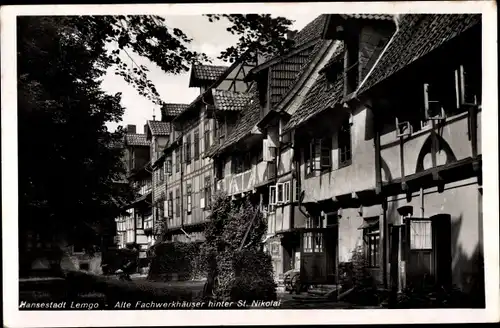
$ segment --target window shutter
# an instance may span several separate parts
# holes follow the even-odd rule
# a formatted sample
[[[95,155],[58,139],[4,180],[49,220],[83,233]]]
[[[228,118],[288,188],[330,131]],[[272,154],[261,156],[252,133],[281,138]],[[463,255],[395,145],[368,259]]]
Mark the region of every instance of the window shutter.
[[[168,217],[168,201],[165,200],[164,203],[164,210],[163,208],[164,217]]]

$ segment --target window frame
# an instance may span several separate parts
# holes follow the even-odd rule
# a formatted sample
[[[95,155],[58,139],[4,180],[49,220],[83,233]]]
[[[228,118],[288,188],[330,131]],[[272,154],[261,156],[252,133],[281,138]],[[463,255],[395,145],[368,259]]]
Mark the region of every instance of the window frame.
[[[410,230],[410,251],[431,251],[433,250],[432,231],[432,220],[428,219],[421,219],[417,220],[415,219],[411,219],[409,220]],[[428,226],[428,231],[429,235],[424,237],[428,239],[426,239],[427,244],[424,242],[425,245],[428,245],[428,247],[418,248],[419,247],[414,247],[414,243],[415,237],[420,235],[416,235],[416,231],[413,226],[421,225],[424,224]]]
[[[173,196],[173,192],[170,192],[168,202],[169,200],[168,209],[168,214],[167,214],[169,218],[175,217],[174,216],[174,206],[173,202],[174,202]]]
[[[180,154],[181,150],[182,152],[181,147],[178,147],[175,151],[175,167],[176,173],[178,173],[180,172],[180,168],[181,162],[180,158],[181,152]]]
[[[283,204],[284,202],[284,197],[285,199],[284,192],[284,183],[276,183],[276,204]]]
[[[198,129],[194,131],[194,151],[193,158],[194,160],[198,160],[200,156],[200,142],[199,131]]]
[[[186,187],[186,210],[187,214],[191,214],[192,212],[192,188],[191,184],[188,184]]]
[[[348,166],[352,164],[352,128],[351,130],[352,124],[349,118],[346,118],[339,128],[338,133],[338,164],[340,168]]]
[[[177,187],[175,195],[175,217],[178,218],[179,218],[181,213],[180,212],[180,191]]]
[[[211,178],[212,177],[208,176],[206,178],[205,176],[204,195],[205,209],[207,209],[210,207],[211,203],[212,193],[211,182]]]
[[[191,162],[191,135],[189,134],[186,135],[186,140],[184,146],[185,158],[185,162],[186,164],[190,164]]]
[[[210,123],[209,119],[205,119],[204,126],[204,152],[207,152],[210,146],[211,146],[210,143]]]
[[[331,170],[333,165],[332,150],[333,152],[333,138],[330,136],[325,136],[327,137],[323,137],[320,141],[320,162],[319,164],[322,171],[329,170]],[[327,160],[327,162],[324,161]]]
[[[380,223],[379,221],[372,226],[369,226],[363,229],[363,237],[365,248],[365,255],[367,263],[369,268],[380,268],[380,258],[381,254],[380,245],[381,236],[380,231]]]
[[[142,215],[136,214],[135,217],[135,229],[144,229],[144,217],[143,219]]]
[[[290,181],[287,181],[283,183],[283,187],[284,199],[283,199],[285,204],[290,203],[291,199],[291,185]]]

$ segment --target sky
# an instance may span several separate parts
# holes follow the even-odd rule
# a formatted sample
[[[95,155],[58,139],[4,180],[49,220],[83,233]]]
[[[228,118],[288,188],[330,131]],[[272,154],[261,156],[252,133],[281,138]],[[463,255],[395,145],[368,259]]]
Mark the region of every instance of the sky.
[[[193,39],[190,45],[192,50],[203,52],[213,59],[213,65],[231,65],[216,58],[221,51],[232,45],[236,44],[238,37],[226,31],[229,23],[223,19],[210,23],[206,17],[201,16],[165,16],[167,26],[171,28],[179,28],[189,37]],[[102,87],[104,91],[111,94],[122,92],[122,106],[126,108],[121,123],[108,122],[106,125],[110,131],[114,131],[118,125],[125,126],[129,124],[136,125],[136,133],[142,133],[144,124],[155,115],[156,119],[160,119],[161,115],[159,107],[141,95],[121,77],[114,74],[112,67],[103,78]],[[145,65],[149,70],[149,76],[164,101],[168,103],[191,103],[199,94],[199,88],[189,88],[189,72],[177,75],[168,74],[164,72],[155,64],[144,58],[130,54],[137,65]],[[300,30],[315,18],[317,14],[306,14],[296,15],[287,15],[288,19],[295,21],[291,29]],[[129,64],[133,65],[132,59],[126,57],[121,58]]]

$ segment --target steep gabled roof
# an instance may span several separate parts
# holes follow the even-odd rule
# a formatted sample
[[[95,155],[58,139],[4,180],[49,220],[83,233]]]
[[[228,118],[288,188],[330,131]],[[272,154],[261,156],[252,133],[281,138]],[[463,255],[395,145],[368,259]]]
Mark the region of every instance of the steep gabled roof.
[[[297,33],[293,39],[294,43],[294,48],[298,47],[304,44],[313,40],[320,39],[322,36],[322,32],[327,20],[327,14],[322,14],[317,17],[312,21],[305,26],[302,30]]]
[[[343,92],[343,72],[339,72],[337,79],[334,83],[329,82],[324,74],[320,74],[317,78],[312,87],[308,92],[301,106],[295,111],[287,124],[283,129],[283,132],[286,132],[297,127],[314,116],[329,108],[333,107],[342,100]],[[339,46],[327,64],[330,65],[337,61],[343,61],[343,47]]]
[[[205,65],[197,64],[192,66],[189,87],[197,87],[208,84],[212,83],[218,79],[228,68],[227,66],[223,66]]]
[[[233,129],[229,135],[225,138],[221,144],[215,144],[207,151],[206,156],[210,157],[222,151],[232,145],[238,142],[246,136],[251,133],[252,129],[256,126],[260,118],[260,104],[257,91],[254,84],[249,92],[250,99],[245,107],[241,112],[241,115],[237,121]]]
[[[212,89],[216,88],[220,83],[226,79],[229,74],[240,64],[242,60],[240,59],[236,59],[230,67],[226,68],[224,72],[201,94],[194,99],[184,110],[175,117],[172,121],[173,122],[180,120],[184,115],[196,106],[204,97],[210,93]]]
[[[148,126],[150,131],[152,135],[157,136],[162,136],[169,135],[170,133],[170,123],[166,122],[158,121],[154,121],[148,120]]]
[[[313,46],[307,48],[293,56],[288,58],[281,62],[271,67],[271,75],[269,89],[270,87],[270,103],[273,108],[282,98],[291,87],[294,81],[296,81],[302,71],[317,53],[323,44],[322,40],[318,40]]]
[[[399,29],[393,37],[392,41],[386,48],[381,57],[363,85],[359,88],[358,95],[368,90],[397,72],[407,66],[456,37],[473,26],[481,22],[481,14],[407,14],[402,16],[399,22]]]
[[[294,85],[299,80],[299,74],[303,73],[305,68],[319,52],[320,49],[325,45],[325,41],[321,39],[323,28],[326,21],[326,15],[320,15],[300,31],[294,37],[295,44],[294,48],[287,54],[271,59],[271,61],[260,66],[260,69],[265,69],[271,66],[270,93],[270,101],[272,106],[278,104],[285,94],[292,89]],[[212,156],[223,151],[233,144],[238,142],[251,133],[261,119],[260,114],[260,103],[255,85],[251,93],[253,102],[251,102],[242,110],[241,115],[237,121],[235,126],[226,139],[219,145],[212,147],[206,155]]]
[[[252,96],[247,93],[230,91],[217,89],[212,89],[211,91],[216,109],[222,111],[241,111],[250,100]]]
[[[188,104],[172,103],[167,103],[163,105],[161,109],[162,115],[167,116],[176,116],[186,109],[189,105]]]
[[[391,14],[340,14],[338,15],[346,19],[357,19],[376,20],[392,20],[394,16]]]
[[[141,146],[148,147],[150,146],[150,142],[146,139],[146,134],[133,134],[129,133],[125,135],[125,142],[127,146]]]

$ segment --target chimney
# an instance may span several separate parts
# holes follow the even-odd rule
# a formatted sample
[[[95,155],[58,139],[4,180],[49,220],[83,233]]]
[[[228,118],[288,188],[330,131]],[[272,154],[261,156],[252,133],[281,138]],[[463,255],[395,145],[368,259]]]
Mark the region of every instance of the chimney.
[[[144,127],[143,133],[146,134],[147,134],[148,128],[148,124],[145,124]]]
[[[134,134],[136,133],[136,125],[127,125],[126,129],[127,131],[127,133]]]
[[[286,39],[290,40],[294,40],[293,39],[296,35],[298,31],[296,30],[292,30],[288,31],[286,35]]]

